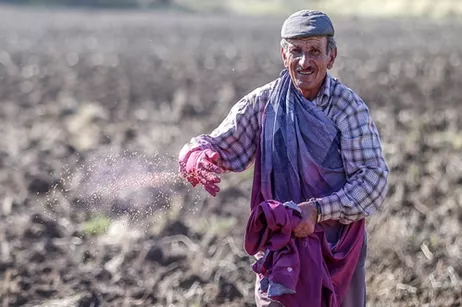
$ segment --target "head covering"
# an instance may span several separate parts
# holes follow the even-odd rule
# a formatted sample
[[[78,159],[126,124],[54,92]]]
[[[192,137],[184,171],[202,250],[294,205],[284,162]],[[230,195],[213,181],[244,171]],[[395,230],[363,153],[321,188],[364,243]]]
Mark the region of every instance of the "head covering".
[[[329,17],[324,13],[319,11],[313,10],[302,10],[297,12],[296,12],[287,18],[284,22],[282,26],[281,33],[281,37],[286,39],[301,38],[316,36],[334,36],[334,28],[332,23]]]

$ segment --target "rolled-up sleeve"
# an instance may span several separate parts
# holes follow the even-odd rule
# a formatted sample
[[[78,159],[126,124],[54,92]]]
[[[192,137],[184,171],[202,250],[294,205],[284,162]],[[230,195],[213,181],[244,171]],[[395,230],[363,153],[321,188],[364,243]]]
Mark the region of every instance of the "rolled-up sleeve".
[[[215,151],[219,153],[220,157],[219,165],[223,171],[232,171],[237,172],[242,171],[249,167],[254,160],[260,135],[262,115],[272,85],[270,84],[255,90],[244,97],[233,106],[229,113],[219,126],[209,134],[202,134],[192,139],[191,143],[197,146],[212,148]]]

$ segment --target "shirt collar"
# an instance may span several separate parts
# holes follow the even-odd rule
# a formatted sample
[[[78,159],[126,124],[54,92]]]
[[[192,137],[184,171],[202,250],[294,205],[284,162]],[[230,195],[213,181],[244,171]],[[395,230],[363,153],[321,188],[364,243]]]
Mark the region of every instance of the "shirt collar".
[[[332,78],[329,74],[326,74],[326,76],[323,84],[320,89],[316,98],[315,101],[317,105],[321,106],[325,105],[328,101],[328,98],[331,96]],[[324,99],[325,96],[327,99]]]

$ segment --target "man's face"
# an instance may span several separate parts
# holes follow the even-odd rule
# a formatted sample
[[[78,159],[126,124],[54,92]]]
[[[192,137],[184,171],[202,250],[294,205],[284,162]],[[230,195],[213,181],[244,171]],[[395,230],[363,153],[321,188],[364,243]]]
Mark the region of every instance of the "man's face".
[[[328,69],[332,69],[337,53],[336,47],[328,53],[327,48],[328,37],[309,37],[311,38],[293,39],[288,40],[289,44],[287,48],[281,48],[281,53],[284,65],[288,70],[293,83],[306,99],[313,100],[321,87]]]

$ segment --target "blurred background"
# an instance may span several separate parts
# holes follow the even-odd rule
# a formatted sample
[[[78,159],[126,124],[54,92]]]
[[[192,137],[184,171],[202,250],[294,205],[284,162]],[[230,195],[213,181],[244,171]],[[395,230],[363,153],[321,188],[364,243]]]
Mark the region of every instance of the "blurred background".
[[[368,306],[462,306],[462,225],[462,103],[462,46],[460,42],[462,2],[454,0],[271,1],[145,0],[1,0],[0,13],[0,307],[9,306],[255,306],[253,295],[254,276],[249,267],[254,260],[243,252],[243,237],[249,211],[252,168],[242,173],[223,175],[220,194],[213,199],[200,189],[193,189],[176,176],[176,157],[183,144],[196,135],[210,132],[222,121],[234,103],[255,88],[275,79],[282,68],[279,52],[279,29],[285,17],[299,8],[320,8],[330,15],[335,25],[339,54],[332,73],[366,100],[381,134],[385,156],[391,169],[389,194],[381,212],[368,219],[369,251],[367,266]]]
[[[457,0],[443,0],[439,1],[429,0],[386,0],[382,1],[372,0],[355,0],[351,1],[339,0],[312,0],[308,2],[299,0],[225,0],[221,1],[205,0],[0,0],[0,3],[19,5],[75,7],[123,9],[147,9],[180,11],[198,13],[213,13],[268,16],[289,14],[297,10],[306,8],[308,6],[313,9],[319,9],[327,11],[331,14],[366,16],[404,16],[457,18],[462,12],[462,4]]]

